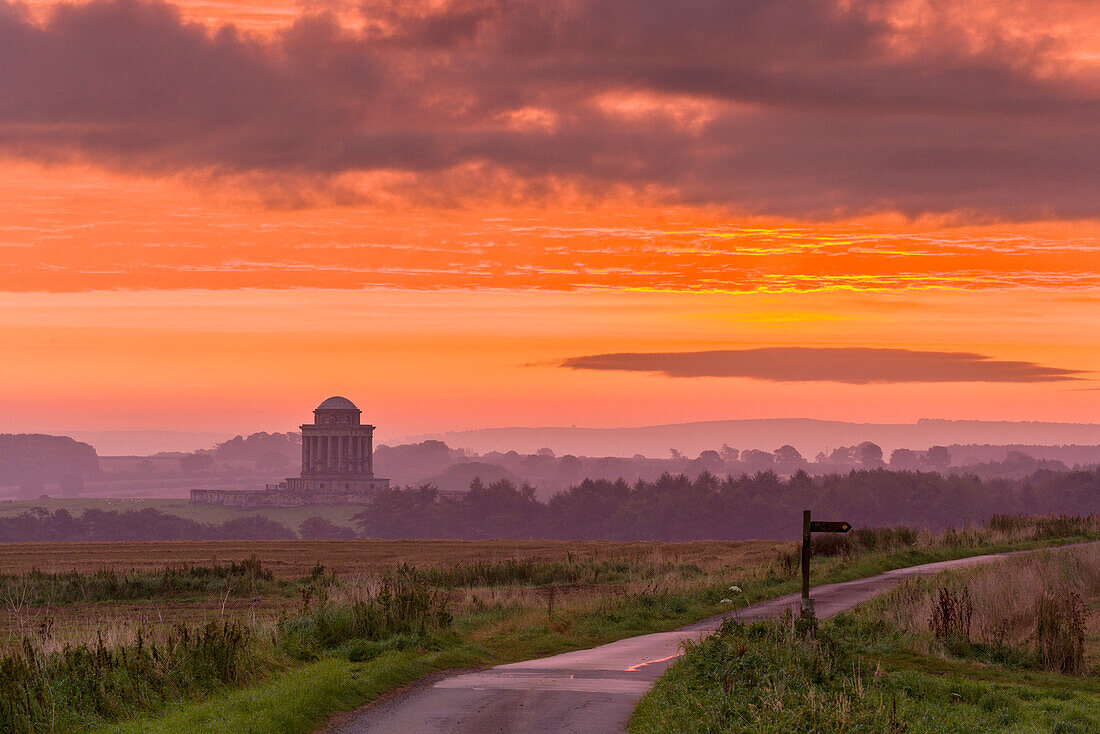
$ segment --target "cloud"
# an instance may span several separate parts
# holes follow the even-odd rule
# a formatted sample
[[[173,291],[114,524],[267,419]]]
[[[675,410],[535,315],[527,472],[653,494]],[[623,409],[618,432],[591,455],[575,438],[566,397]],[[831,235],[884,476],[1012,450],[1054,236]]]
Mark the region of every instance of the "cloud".
[[[523,182],[534,193],[553,191],[553,182],[597,192],[616,186],[658,194],[671,200],[794,216],[834,216],[885,210],[914,214],[952,212],[987,218],[1090,217],[1100,214],[1094,183],[1100,163],[1100,98],[1094,65],[1080,64],[1064,46],[1044,33],[1021,34],[1013,17],[955,18],[933,2],[912,16],[892,0],[684,0],[673,4],[631,0],[457,0],[441,4],[385,3],[363,6],[363,30],[344,29],[331,15],[308,15],[271,36],[246,35],[231,25],[213,29],[186,21],[176,7],[162,2],[103,0],[59,6],[41,23],[20,5],[0,1],[0,152],[36,159],[86,158],[108,166],[157,173],[200,172],[287,177],[307,186],[350,171],[411,174],[410,190],[429,196],[458,177],[468,188],[500,189],[502,180]],[[1022,2],[1035,16],[1042,2]]]
[[[651,372],[673,377],[736,377],[778,382],[837,382],[854,384],[940,382],[997,382],[1028,383],[1076,380],[1084,371],[1043,366],[1032,362],[998,360],[976,353],[909,350],[905,349],[776,347],[751,349],[687,352],[602,354],[569,358],[561,362],[559,366],[577,370],[605,370]]]

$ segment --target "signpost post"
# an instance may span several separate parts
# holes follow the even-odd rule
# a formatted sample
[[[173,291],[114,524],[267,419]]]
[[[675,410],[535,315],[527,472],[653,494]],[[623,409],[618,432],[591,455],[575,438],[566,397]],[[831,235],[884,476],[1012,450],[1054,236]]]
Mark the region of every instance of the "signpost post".
[[[811,554],[811,538],[813,532],[829,532],[846,533],[853,529],[848,522],[838,521],[812,521],[810,510],[803,510],[803,539],[801,557],[802,577],[801,610],[801,616],[810,618],[814,617],[814,600],[809,596],[810,584],[810,574],[809,570]]]

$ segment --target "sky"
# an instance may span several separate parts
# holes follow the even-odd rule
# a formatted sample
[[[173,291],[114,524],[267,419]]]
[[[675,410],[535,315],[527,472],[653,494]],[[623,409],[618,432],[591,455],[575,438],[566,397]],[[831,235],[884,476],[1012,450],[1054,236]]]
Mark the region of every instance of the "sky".
[[[382,438],[492,426],[623,426],[730,418],[804,417],[883,422],[936,418],[1100,422],[1100,5],[1090,0],[681,0],[450,0],[183,2],[0,2],[0,431],[129,430],[253,431],[294,429],[324,397],[340,393],[356,402]]]

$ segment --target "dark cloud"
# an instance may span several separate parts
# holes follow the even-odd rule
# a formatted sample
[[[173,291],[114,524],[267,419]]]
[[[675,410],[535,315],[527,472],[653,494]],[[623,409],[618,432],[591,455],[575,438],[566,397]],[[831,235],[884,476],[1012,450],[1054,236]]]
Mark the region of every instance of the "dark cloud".
[[[1100,214],[1094,174],[1100,167],[1100,99],[1096,81],[1062,64],[1050,39],[1025,40],[997,29],[963,29],[938,16],[917,31],[888,22],[891,1],[761,0],[484,0],[456,1],[431,10],[413,2],[366,6],[364,31],[350,32],[325,15],[307,16],[269,40],[188,23],[171,4],[117,0],[60,6],[41,24],[18,6],[0,1],[0,151],[49,160],[77,156],[118,167],[157,171],[200,171],[300,177],[304,182],[351,171],[406,171],[428,195],[442,175],[472,167],[487,170],[486,187],[505,174],[524,181],[560,181],[597,191],[617,185],[669,192],[671,198],[770,213],[815,216],[889,210],[907,213],[960,212],[985,217],[1086,217]],[[605,102],[616,95],[646,95],[657,107],[624,117]],[[683,120],[684,97],[708,108],[692,125]],[[514,121],[534,108],[545,124],[521,126]]]
[[[737,377],[779,382],[812,382],[821,381],[857,384],[935,382],[1001,382],[1024,383],[1078,380],[1083,371],[1042,366],[1032,362],[995,360],[985,355],[970,353],[868,348],[817,348],[785,347],[691,352],[601,354],[564,359],[560,366],[578,370],[607,370],[653,372],[675,377]]]

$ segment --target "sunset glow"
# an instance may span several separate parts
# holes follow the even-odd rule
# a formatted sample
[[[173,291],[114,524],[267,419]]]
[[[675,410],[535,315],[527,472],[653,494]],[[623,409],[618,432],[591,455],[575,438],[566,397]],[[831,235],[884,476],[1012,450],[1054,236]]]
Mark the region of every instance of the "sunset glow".
[[[1089,2],[782,2],[755,4],[684,3],[682,26],[648,2],[628,11],[625,2],[515,3],[510,11],[479,0],[352,5],[281,2],[151,4],[132,0],[96,0],[82,5],[0,5],[0,431],[85,429],[288,430],[329,393],[352,396],[384,440],[433,431],[507,425],[635,425],[724,418],[806,417],[908,422],[922,417],[1097,422],[1100,417],[1100,10]],[[895,349],[968,354],[1066,372],[1066,379],[1012,382],[981,377],[848,383],[823,376],[798,381],[567,367],[568,360],[595,355],[761,349],[770,347]],[[84,39],[103,36],[110,51],[81,57]],[[752,34],[781,28],[766,48]]]

